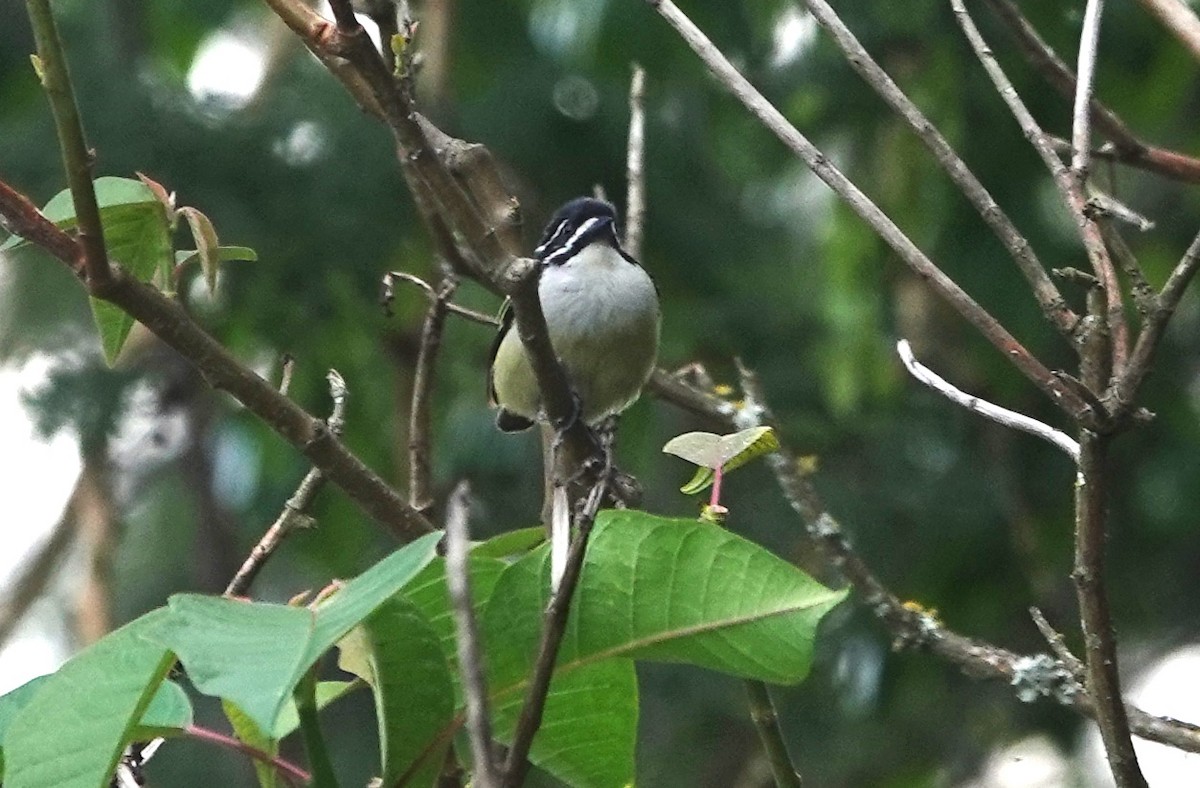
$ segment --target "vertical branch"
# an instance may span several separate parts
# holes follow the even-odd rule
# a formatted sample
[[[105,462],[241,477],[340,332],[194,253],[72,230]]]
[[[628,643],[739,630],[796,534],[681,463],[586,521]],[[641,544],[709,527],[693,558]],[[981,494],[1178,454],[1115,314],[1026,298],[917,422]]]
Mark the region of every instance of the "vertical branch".
[[[479,634],[470,587],[468,560],[468,526],[469,492],[466,482],[461,482],[452,493],[447,508],[445,545],[447,585],[455,620],[457,653],[466,701],[467,725],[474,764],[472,784],[481,788],[497,788],[499,784],[494,761],[488,695],[483,666],[483,656],[479,643]]]
[[[450,299],[458,286],[457,278],[449,271],[443,278],[427,311],[422,331],[413,384],[408,442],[409,464],[409,504],[416,511],[425,512],[432,505],[431,488],[431,396],[436,374],[436,362],[440,350],[444,325]]]
[[[114,561],[117,545],[116,522],[117,513],[112,497],[106,444],[100,448],[86,463],[76,493],[75,526],[87,551],[87,573],[77,599],[76,624],[80,640],[87,645],[99,640],[113,629],[113,603]]]
[[[1081,434],[1081,454],[1076,489],[1076,544],[1075,565],[1072,575],[1075,585],[1084,637],[1088,693],[1094,705],[1095,716],[1105,748],[1110,768],[1119,788],[1143,788],[1147,784],[1140,770],[1132,744],[1128,719],[1121,695],[1115,641],[1104,582],[1105,560],[1105,497],[1108,486],[1107,467],[1108,437],[1084,429]]]
[[[1073,110],[1072,133],[1072,169],[1081,186],[1087,177],[1090,165],[1091,143],[1091,106],[1094,89],[1095,69],[1101,18],[1103,10],[1103,0],[1088,0],[1082,27],[1078,54],[1076,90]]]
[[[762,741],[777,788],[801,788],[802,781],[789,757],[775,710],[765,683],[753,680],[746,680],[745,682],[751,718]]]
[[[626,221],[624,245],[629,254],[636,259],[640,259],[645,221],[646,200],[644,162],[645,136],[645,70],[640,64],[634,63],[632,73],[629,96],[630,119],[627,148],[627,184]]]
[[[609,486],[610,468],[606,468],[591,490],[576,520],[576,536],[570,547],[564,573],[558,590],[552,593],[550,602],[544,614],[542,632],[533,672],[514,731],[513,740],[504,766],[503,788],[520,788],[530,766],[528,757],[534,736],[540,726],[555,664],[565,630],[571,602],[581,574],[587,544],[595,517]]]
[[[64,51],[50,5],[50,0],[27,0],[26,4],[38,51],[41,80],[51,105],[64,167],[75,209],[79,242],[83,250],[88,281],[94,286],[106,284],[111,276],[98,204],[92,183],[92,153],[88,147],[80,119]]]

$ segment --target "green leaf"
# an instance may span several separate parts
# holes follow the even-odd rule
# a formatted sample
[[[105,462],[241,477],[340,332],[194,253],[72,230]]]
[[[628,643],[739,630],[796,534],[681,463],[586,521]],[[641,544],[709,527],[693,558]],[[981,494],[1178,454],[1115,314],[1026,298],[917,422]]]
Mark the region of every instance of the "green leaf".
[[[714,479],[714,470],[720,466],[726,474],[758,457],[778,450],[779,444],[776,436],[771,427],[761,426],[722,436],[704,432],[692,432],[675,437],[662,447],[663,452],[675,455],[699,466],[695,475],[680,491],[686,494],[695,494],[707,488]]]
[[[50,675],[44,675],[31,680],[0,697],[0,780],[2,780],[4,771],[3,746],[5,733],[18,712],[32,701],[35,695],[50,677]]]
[[[94,185],[109,259],[123,266],[128,273],[143,281],[150,281],[157,270],[168,270],[172,257],[169,220],[164,207],[149,186],[137,180],[102,176],[94,181]],[[90,300],[106,360],[112,365],[123,346],[133,325],[133,318],[114,305],[95,299]],[[60,228],[67,229],[76,225],[73,201],[69,190],[64,190],[50,200],[41,212]],[[9,239],[0,250],[15,247],[25,242],[15,237]]]
[[[382,784],[387,785],[402,784],[427,787],[435,786],[451,737],[437,738],[437,733],[448,728],[455,715],[455,692],[450,670],[437,633],[416,606],[402,595],[387,601],[340,643],[339,667],[366,680],[373,689],[379,732]],[[426,742],[435,741],[435,747],[426,748]]]
[[[545,526],[537,526],[510,531],[499,534],[482,543],[475,545],[472,550],[472,555],[481,557],[506,558],[518,557],[531,550],[546,540]]]
[[[234,600],[188,594],[172,596],[168,613],[147,635],[178,654],[197,690],[232,701],[263,730],[273,730],[283,707],[303,675],[319,657],[384,602],[399,591],[433,559],[440,533],[431,533],[407,545],[345,585],[315,609]]]
[[[36,690],[32,699],[12,718],[4,739],[6,765],[5,788],[101,788],[109,784],[109,779],[123,750],[136,731],[136,722],[145,711],[174,660],[169,653],[141,636],[167,613],[159,609],[119,629],[72,658]]]
[[[362,687],[364,682],[355,681],[330,681],[318,682],[316,689],[316,699],[318,710],[322,709],[353,691]],[[298,712],[292,699],[282,709],[272,734],[274,739],[281,740],[293,733],[299,726]]]
[[[259,259],[254,249],[242,246],[219,246],[216,251],[217,259],[221,262],[243,261],[248,262],[255,262]],[[185,250],[175,252],[175,264],[177,268],[200,262],[201,254],[199,250]]]
[[[632,780],[636,692],[623,675],[632,676],[632,659],[690,663],[742,677],[787,684],[800,682],[809,671],[816,628],[821,617],[845,597],[845,591],[831,591],[766,550],[719,527],[693,520],[665,519],[635,511],[601,512],[590,541],[580,584],[576,592],[547,705],[546,722],[535,740],[531,761],[575,786],[620,786]],[[541,625],[541,613],[549,599],[548,550],[543,547],[509,567],[496,585],[484,617],[490,691],[495,698],[498,736],[508,739],[529,676]]]
[[[177,210],[186,220],[196,245],[196,250],[210,295],[215,293],[220,259],[218,238],[215,228],[210,219],[196,208],[186,206]]]
[[[193,710],[191,702],[184,690],[175,682],[167,680],[160,685],[138,723],[132,740],[145,740],[165,736],[179,735],[182,731],[193,723]]]

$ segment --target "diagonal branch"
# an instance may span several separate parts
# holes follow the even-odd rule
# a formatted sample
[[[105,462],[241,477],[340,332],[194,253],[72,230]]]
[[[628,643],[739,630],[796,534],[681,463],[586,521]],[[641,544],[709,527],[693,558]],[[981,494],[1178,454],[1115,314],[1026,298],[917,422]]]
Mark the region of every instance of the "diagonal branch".
[[[837,519],[832,515],[792,449],[786,443],[765,400],[761,385],[751,370],[740,369],[746,400],[738,404],[693,386],[661,368],[653,374],[647,388],[658,397],[730,431],[763,424],[775,427],[783,447],[767,458],[783,496],[804,524],[807,539],[826,563],[849,581],[864,608],[869,609],[893,638],[897,647],[922,647],[976,678],[1004,681],[1029,698],[1048,697],[1089,717],[1096,713],[1092,698],[1085,692],[1076,692],[1072,673],[1067,668],[1060,674],[1028,669],[1039,662],[1036,656],[1024,656],[990,643],[959,634],[916,605],[904,603],[880,581],[864,558],[854,549]],[[1131,729],[1137,736],[1191,752],[1200,752],[1200,726],[1150,714],[1134,707],[1127,707]]]
[[[1090,103],[1092,124],[1111,141],[1093,151],[1094,156],[1135,166],[1173,179],[1196,183],[1200,181],[1200,159],[1145,143],[1110,109],[1093,97]],[[1072,99],[1076,91],[1076,77],[1072,70],[1039,35],[1036,30],[1011,0],[983,0],[1005,25],[1024,57],[1051,86],[1067,99]]]
[[[1200,60],[1200,19],[1189,7],[1179,0],[1138,0],[1145,10],[1157,18],[1189,51],[1195,59]]]
[[[914,132],[1007,250],[1028,282],[1035,298],[1047,319],[1064,335],[1071,336],[1079,319],[1072,311],[1038,259],[1030,244],[933,124],[905,94],[870,55],[826,0],[804,0],[805,5],[842,51],[850,65]]]
[[[789,148],[895,251],[910,269],[924,280],[965,319],[973,325],[1031,381],[1074,418],[1089,419],[1089,406],[1072,391],[1068,389],[1001,324],[940,269],[855,185],[838,169],[772,105],[751,84],[671,0],[647,0],[696,53],[722,85],[728,90]]]
[[[1124,367],[1128,353],[1128,330],[1124,315],[1121,292],[1112,261],[1097,224],[1086,209],[1087,199],[1084,190],[1084,179],[1064,165],[1058,156],[1050,139],[1033,117],[998,63],[992,50],[984,40],[965,6],[964,0],[950,0],[954,15],[968,42],[1025,135],[1048,169],[1067,207],[1093,269],[1105,293],[1105,317],[1112,339],[1111,370],[1114,374]]]

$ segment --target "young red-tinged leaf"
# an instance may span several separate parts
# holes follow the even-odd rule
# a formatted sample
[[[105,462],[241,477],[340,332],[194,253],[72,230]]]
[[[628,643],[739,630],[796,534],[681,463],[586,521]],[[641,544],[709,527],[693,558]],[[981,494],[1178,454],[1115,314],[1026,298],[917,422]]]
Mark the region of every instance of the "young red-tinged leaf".
[[[139,181],[146,185],[163,206],[165,210],[172,227],[174,227],[176,212],[176,196],[174,192],[169,192],[159,183],[148,176],[141,172],[135,172]]]

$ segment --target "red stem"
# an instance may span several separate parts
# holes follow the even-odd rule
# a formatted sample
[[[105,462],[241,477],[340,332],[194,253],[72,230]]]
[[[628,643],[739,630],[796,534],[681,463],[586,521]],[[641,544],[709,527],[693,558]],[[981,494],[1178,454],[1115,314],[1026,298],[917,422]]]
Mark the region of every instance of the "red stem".
[[[723,466],[719,465],[714,469],[714,477],[709,506],[712,508],[719,506]]]
[[[239,740],[213,730],[194,725],[189,725],[184,730],[185,734],[193,738],[212,743],[243,753],[254,759],[273,766],[290,785],[307,784],[311,778],[309,774],[297,766],[277,756],[273,755]]]

